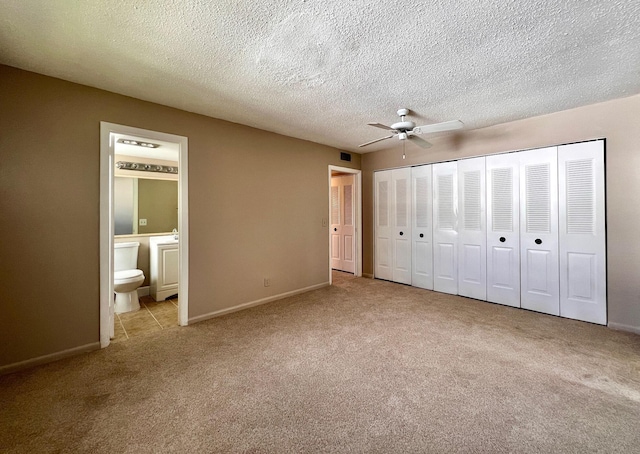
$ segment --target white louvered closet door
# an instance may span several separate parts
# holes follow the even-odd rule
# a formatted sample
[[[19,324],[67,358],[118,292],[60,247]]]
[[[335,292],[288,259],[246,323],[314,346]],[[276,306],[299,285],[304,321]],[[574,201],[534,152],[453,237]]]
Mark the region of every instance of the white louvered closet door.
[[[486,157],[487,219],[487,301],[520,308],[520,255],[519,196],[520,156],[518,152]]]
[[[562,146],[558,147],[560,230],[559,244],[560,250],[560,316],[606,325],[607,321],[606,288],[606,253],[605,218],[604,169],[604,141],[600,140]]]
[[[558,228],[558,191],[557,168],[557,147],[548,147],[519,153],[521,166],[520,181],[521,300],[522,308],[555,315],[559,315],[559,273]]]
[[[388,280],[393,280],[393,242],[391,237],[392,233],[392,216],[391,212],[392,202],[392,186],[391,171],[380,171],[375,173],[374,177],[375,183],[375,253],[374,274],[376,278]]]
[[[412,258],[411,225],[411,168],[404,168],[392,170],[392,178],[393,190],[392,194],[393,206],[391,212],[393,216],[393,228],[391,236],[393,240],[393,281],[398,283],[411,284],[411,264]]]
[[[457,260],[457,162],[452,162],[432,164],[433,188],[434,193],[433,202],[433,260],[434,290],[445,293],[458,294]]]
[[[412,258],[412,286],[433,290],[433,253],[432,234],[432,176],[430,164],[412,168]]]
[[[486,300],[486,242],[485,157],[459,160],[457,164],[458,178],[458,271],[458,294],[464,296],[481,300]]]

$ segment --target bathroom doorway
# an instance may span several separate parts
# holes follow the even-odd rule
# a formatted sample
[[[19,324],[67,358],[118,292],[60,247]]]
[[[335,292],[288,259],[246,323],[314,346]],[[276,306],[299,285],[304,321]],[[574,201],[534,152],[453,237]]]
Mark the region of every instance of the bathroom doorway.
[[[178,263],[178,287],[175,292],[180,296],[177,312],[177,323],[183,327],[188,324],[188,168],[188,139],[185,137],[105,122],[101,122],[100,159],[100,340],[102,349],[109,345],[114,335],[114,322],[118,319],[113,310],[114,280],[114,246],[116,230],[116,215],[114,207],[114,189],[116,185],[116,166],[119,178],[123,175],[135,179],[123,185],[119,182],[117,191],[127,190],[131,185],[133,194],[138,194],[138,180],[135,175],[146,175],[139,180],[146,181],[148,175],[153,175],[154,186],[153,193],[159,189],[155,188],[158,181],[164,181],[177,183],[177,220],[166,220],[169,216],[159,217],[153,220],[139,215],[140,211],[136,209],[129,217],[118,212],[118,233],[126,235],[137,235],[148,236],[149,241],[156,236],[151,224],[157,222],[160,237],[170,230],[166,225],[178,225],[175,234],[179,238]],[[142,293],[149,292],[149,286],[140,288]],[[126,150],[127,157],[123,159],[122,150]],[[133,206],[139,202],[137,195],[133,202]],[[149,252],[148,243],[145,251]],[[144,283],[148,282],[147,275]],[[148,302],[150,297],[146,296]]]
[[[352,274],[356,277],[362,276],[362,221],[361,196],[362,192],[361,171],[348,168],[330,165],[328,174],[329,180],[329,283],[333,284],[333,269]]]

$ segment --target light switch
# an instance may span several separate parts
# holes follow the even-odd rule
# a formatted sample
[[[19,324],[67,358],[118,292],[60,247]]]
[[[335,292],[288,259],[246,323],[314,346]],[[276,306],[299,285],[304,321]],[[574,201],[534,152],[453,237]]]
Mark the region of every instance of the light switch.
[[[325,227],[327,226],[327,220],[328,219],[324,218],[322,220],[322,226]]]
[[[147,219],[139,219],[139,225],[142,226],[146,226],[147,224]]]

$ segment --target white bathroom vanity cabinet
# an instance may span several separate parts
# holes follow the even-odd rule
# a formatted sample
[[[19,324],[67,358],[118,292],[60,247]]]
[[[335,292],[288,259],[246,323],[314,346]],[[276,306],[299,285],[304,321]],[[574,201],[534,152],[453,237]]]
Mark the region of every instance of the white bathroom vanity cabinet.
[[[178,294],[179,268],[179,240],[175,239],[173,235],[167,235],[167,236],[151,237],[149,241],[150,255],[150,295],[157,301],[165,300],[167,297]]]

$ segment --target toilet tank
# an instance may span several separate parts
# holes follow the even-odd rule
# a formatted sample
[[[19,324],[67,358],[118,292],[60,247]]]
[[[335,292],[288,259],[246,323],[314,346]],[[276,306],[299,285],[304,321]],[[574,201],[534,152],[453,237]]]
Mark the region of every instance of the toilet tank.
[[[140,243],[136,242],[128,242],[124,243],[114,243],[114,271],[132,270],[137,268],[138,249]]]

